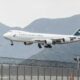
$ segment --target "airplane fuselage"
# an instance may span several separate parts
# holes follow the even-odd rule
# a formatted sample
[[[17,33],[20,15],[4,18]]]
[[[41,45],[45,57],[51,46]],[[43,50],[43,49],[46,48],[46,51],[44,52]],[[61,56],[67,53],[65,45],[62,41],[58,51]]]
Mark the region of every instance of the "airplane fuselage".
[[[16,30],[12,30],[4,34],[4,37],[9,40],[12,41],[21,42],[25,42],[25,44],[28,44],[31,43],[29,44],[36,43],[44,44],[42,43],[46,44],[50,44],[51,45],[55,43],[56,44],[60,44],[69,43],[73,42],[80,41],[80,36],[70,35],[64,35],[54,34],[50,34],[38,33],[34,33],[22,31]]]

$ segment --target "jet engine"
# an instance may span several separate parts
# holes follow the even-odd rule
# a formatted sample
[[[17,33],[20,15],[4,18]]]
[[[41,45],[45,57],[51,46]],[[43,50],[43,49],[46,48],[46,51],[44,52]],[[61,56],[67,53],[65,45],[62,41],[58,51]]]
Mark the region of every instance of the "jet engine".
[[[52,40],[48,39],[44,41],[46,42],[44,43],[48,44],[52,44],[53,43]]]
[[[65,42],[70,42],[72,40],[69,38],[65,38],[64,37],[63,42],[67,43]]]

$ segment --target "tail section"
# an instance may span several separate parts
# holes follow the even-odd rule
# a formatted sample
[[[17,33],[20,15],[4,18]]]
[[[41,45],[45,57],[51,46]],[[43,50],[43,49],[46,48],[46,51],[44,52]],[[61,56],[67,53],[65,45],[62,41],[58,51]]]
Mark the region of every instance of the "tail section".
[[[76,32],[76,33],[73,34],[76,36],[80,36],[80,29],[79,28]]]

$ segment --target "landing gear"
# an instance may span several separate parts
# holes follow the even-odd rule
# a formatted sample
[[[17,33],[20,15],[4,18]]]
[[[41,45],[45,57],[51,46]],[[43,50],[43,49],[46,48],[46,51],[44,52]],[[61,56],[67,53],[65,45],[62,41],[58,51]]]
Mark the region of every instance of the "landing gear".
[[[43,47],[47,48],[51,48],[53,47],[49,44],[48,44]]]
[[[11,46],[13,46],[14,45],[12,40],[11,42]]]
[[[51,43],[54,45],[57,43],[54,41]]]
[[[25,45],[27,45],[25,41],[24,44]]]
[[[38,42],[38,47],[41,48],[42,48],[41,44],[39,43]]]
[[[49,44],[44,45],[45,48],[51,48],[53,47]],[[39,42],[38,44],[38,47],[41,48],[42,48],[42,46]]]

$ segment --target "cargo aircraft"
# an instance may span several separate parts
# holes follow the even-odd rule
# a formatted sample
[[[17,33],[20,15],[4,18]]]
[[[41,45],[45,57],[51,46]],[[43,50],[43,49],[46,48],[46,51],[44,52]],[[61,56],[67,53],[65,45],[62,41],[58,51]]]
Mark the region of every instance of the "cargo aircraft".
[[[11,45],[15,45],[13,44],[14,40],[16,42],[21,42],[25,44],[23,45],[30,45],[34,43],[37,43],[39,48],[45,47],[46,48],[52,48],[52,45],[59,44],[65,44],[75,42],[80,41],[80,29],[79,29],[72,35],[66,35],[54,34],[50,34],[36,33],[29,32],[17,30],[11,30],[4,34],[3,33],[4,38],[11,41]]]

